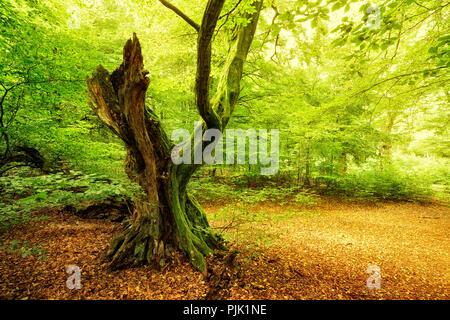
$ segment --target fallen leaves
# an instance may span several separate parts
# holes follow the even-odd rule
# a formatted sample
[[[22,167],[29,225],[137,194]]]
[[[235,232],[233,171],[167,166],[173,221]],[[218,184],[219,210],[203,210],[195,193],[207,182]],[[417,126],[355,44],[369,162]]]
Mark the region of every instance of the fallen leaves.
[[[274,216],[271,224],[265,224],[265,231],[277,236],[273,244],[257,247],[239,243],[235,244],[240,253],[235,259],[239,269],[238,274],[228,269],[221,279],[223,283],[219,297],[230,299],[449,299],[449,244],[448,231],[450,224],[447,207],[397,203],[369,206],[330,202],[314,208],[318,215],[295,215],[278,223],[275,216],[287,208],[266,203],[254,209]],[[7,249],[0,249],[0,298],[11,299],[205,299],[212,284],[186,262],[170,265],[161,272],[147,266],[116,271],[108,271],[103,255],[118,224],[99,220],[84,220],[66,213],[49,212],[50,220],[36,221],[13,227],[2,234],[1,239],[5,246],[15,239],[27,240],[31,245],[40,245],[46,250],[47,260],[38,260],[36,256],[23,257],[9,253]],[[381,269],[382,285],[380,290],[368,290],[365,283],[369,275],[365,273],[368,265],[378,265]],[[73,264],[80,267],[82,288],[78,290],[69,290],[66,286],[66,267]],[[209,213],[220,209],[211,205],[206,208]],[[425,214],[440,219],[421,219]],[[242,235],[251,238],[251,233]]]

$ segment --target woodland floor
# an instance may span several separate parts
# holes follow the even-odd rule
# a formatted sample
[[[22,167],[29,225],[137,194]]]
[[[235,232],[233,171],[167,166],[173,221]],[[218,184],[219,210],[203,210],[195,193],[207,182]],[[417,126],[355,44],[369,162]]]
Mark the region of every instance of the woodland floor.
[[[389,203],[377,204],[358,204],[327,200],[318,205],[306,209],[287,205],[264,203],[248,209],[252,217],[228,230],[229,239],[239,240],[237,264],[240,271],[225,282],[216,298],[231,299],[450,299],[449,244],[450,211],[448,207],[436,204]],[[4,245],[15,239],[28,240],[32,245],[40,243],[46,251],[47,260],[38,260],[36,256],[22,257],[5,249],[0,249],[0,298],[5,299],[205,299],[210,284],[186,262],[170,265],[160,272],[148,266],[110,272],[102,258],[113,232],[118,229],[119,224],[100,220],[85,220],[68,213],[45,212],[49,219],[14,226],[0,235]],[[82,290],[68,290],[65,284],[69,275],[65,272],[68,265],[78,265],[81,270]],[[367,290],[367,268],[372,265],[381,267],[381,290]],[[216,214],[222,210],[223,205],[203,203],[212,223],[218,227],[228,225],[223,216]]]

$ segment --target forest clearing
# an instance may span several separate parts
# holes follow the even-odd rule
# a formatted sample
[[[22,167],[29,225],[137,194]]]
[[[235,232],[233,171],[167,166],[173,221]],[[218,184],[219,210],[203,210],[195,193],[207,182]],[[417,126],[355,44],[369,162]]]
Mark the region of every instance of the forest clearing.
[[[355,204],[330,201],[307,209],[293,206],[284,207],[273,203],[262,203],[249,210],[254,213],[264,211],[265,215],[259,222],[245,222],[229,230],[231,238],[248,239],[239,243],[240,256],[237,263],[240,270],[237,274],[232,273],[229,280],[221,289],[215,299],[280,299],[449,299],[448,247],[449,243],[448,233],[450,222],[447,207],[435,204],[391,203],[379,204]],[[122,271],[108,272],[102,255],[117,223],[81,218],[65,213],[52,213],[49,220],[30,223],[10,230],[5,239],[25,239],[33,243],[40,243],[47,251],[48,260],[42,261],[33,256],[24,260],[19,256],[12,256],[2,249],[0,267],[3,280],[0,286],[1,299],[178,299],[205,300],[213,284],[206,280],[185,261],[178,264],[170,265],[161,272],[148,267],[140,267]],[[73,291],[66,287],[65,264],[81,265],[82,289]],[[366,282],[369,275],[366,271],[368,265],[379,265],[382,271],[382,289],[374,291],[367,289]],[[228,222],[213,216],[221,210],[223,204],[215,205],[204,205],[213,226],[221,227]],[[263,244],[255,242],[255,231],[261,241],[271,241]]]
[[[1,0],[0,11],[0,300],[158,300],[182,300],[179,305],[154,307],[191,317],[202,310],[213,318],[225,311],[212,304],[196,310],[200,303],[230,303],[229,316],[272,316],[270,307],[285,299],[291,307],[304,300],[353,300],[450,300],[450,2],[442,0],[203,0]],[[247,308],[232,304],[233,300],[245,301]]]

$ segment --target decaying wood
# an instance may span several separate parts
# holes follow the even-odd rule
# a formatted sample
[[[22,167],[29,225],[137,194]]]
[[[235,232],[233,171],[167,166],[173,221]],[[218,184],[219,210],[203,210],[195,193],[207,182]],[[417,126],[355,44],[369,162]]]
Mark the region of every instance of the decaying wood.
[[[170,156],[172,146],[153,111],[145,106],[145,97],[150,81],[144,68],[141,46],[135,33],[132,38],[126,42],[123,53],[123,63],[111,74],[100,65],[92,77],[87,78],[88,91],[92,100],[91,106],[100,119],[123,141],[127,149],[127,156],[125,162],[125,170],[130,179],[138,183],[144,192],[136,197],[133,214],[127,226],[111,243],[107,256],[111,260],[111,268],[118,268],[133,264],[152,263],[160,267],[175,254],[175,250],[181,250],[198,270],[206,271],[205,256],[212,254],[214,249],[224,248],[222,238],[210,228],[204,211],[195,199],[187,191],[187,184],[199,165],[173,165]],[[239,83],[242,77],[242,69],[252,41],[263,2],[256,2],[257,13],[251,16],[251,23],[237,29],[230,45],[229,56],[213,104],[209,99],[209,80],[211,68],[211,40],[225,0],[209,0],[199,30],[196,87],[196,100],[199,113],[209,128],[224,129],[239,94]]]
[[[101,65],[91,78],[87,79],[88,89],[93,102],[92,108],[101,120],[124,141],[127,149],[127,157],[125,163],[125,169],[128,176],[142,187],[144,195],[138,196],[134,204],[134,211],[130,222],[121,234],[112,241],[107,257],[111,260],[111,267],[118,268],[132,264],[153,263],[159,267],[178,249],[182,250],[199,270],[205,270],[204,255],[210,254],[214,248],[220,247],[220,239],[209,227],[204,212],[195,200],[186,193],[186,186],[180,183],[185,172],[172,165],[170,158],[170,144],[155,114],[145,107],[145,95],[149,84],[148,73],[144,68],[140,44],[135,34],[132,40],[128,41],[124,47],[123,64],[110,75]]]

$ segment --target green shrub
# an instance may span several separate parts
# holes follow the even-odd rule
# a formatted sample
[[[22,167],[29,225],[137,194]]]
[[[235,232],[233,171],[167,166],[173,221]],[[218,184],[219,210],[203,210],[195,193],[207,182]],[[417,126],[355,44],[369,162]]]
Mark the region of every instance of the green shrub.
[[[16,224],[38,219],[44,219],[47,217],[32,217],[32,213],[37,209],[44,208],[50,208],[70,205],[76,208],[83,203],[94,201],[101,202],[107,199],[113,199],[120,201],[126,199],[133,199],[136,194],[141,190],[139,186],[127,180],[110,179],[100,175],[92,174],[87,175],[77,171],[70,171],[69,175],[61,173],[30,177],[17,175],[0,178],[0,188],[1,192],[0,205],[0,229],[8,228],[12,224]]]
[[[422,179],[413,172],[404,172],[400,169],[393,166],[389,166],[382,169],[375,167],[350,173],[348,173],[345,177],[337,178],[333,192],[353,198],[373,201],[382,200],[422,200],[431,197],[431,190],[429,181]]]
[[[305,191],[301,191],[294,195],[293,200],[294,203],[301,206],[312,206],[317,204],[320,200],[320,198],[316,195],[310,192]]]
[[[221,180],[209,177],[204,177],[193,179],[188,187],[190,192],[198,199],[203,201],[222,202],[238,201],[245,204],[254,204],[265,201],[276,202],[282,205],[292,203],[303,206],[307,206],[317,204],[319,200],[318,196],[303,190],[297,186],[291,187],[277,186],[275,182],[268,181],[263,187],[257,188],[248,188],[241,182],[245,180],[245,176],[234,176],[227,179],[228,185]]]
[[[9,253],[16,254],[20,254],[22,258],[25,258],[31,255],[35,255],[38,256],[38,260],[46,260],[47,258],[46,254],[47,252],[46,250],[41,248],[41,244],[36,245],[32,246],[30,244],[27,240],[23,241],[20,245],[21,240],[14,240],[10,242],[9,249]],[[0,249],[4,249],[8,248],[7,246],[0,245]]]

